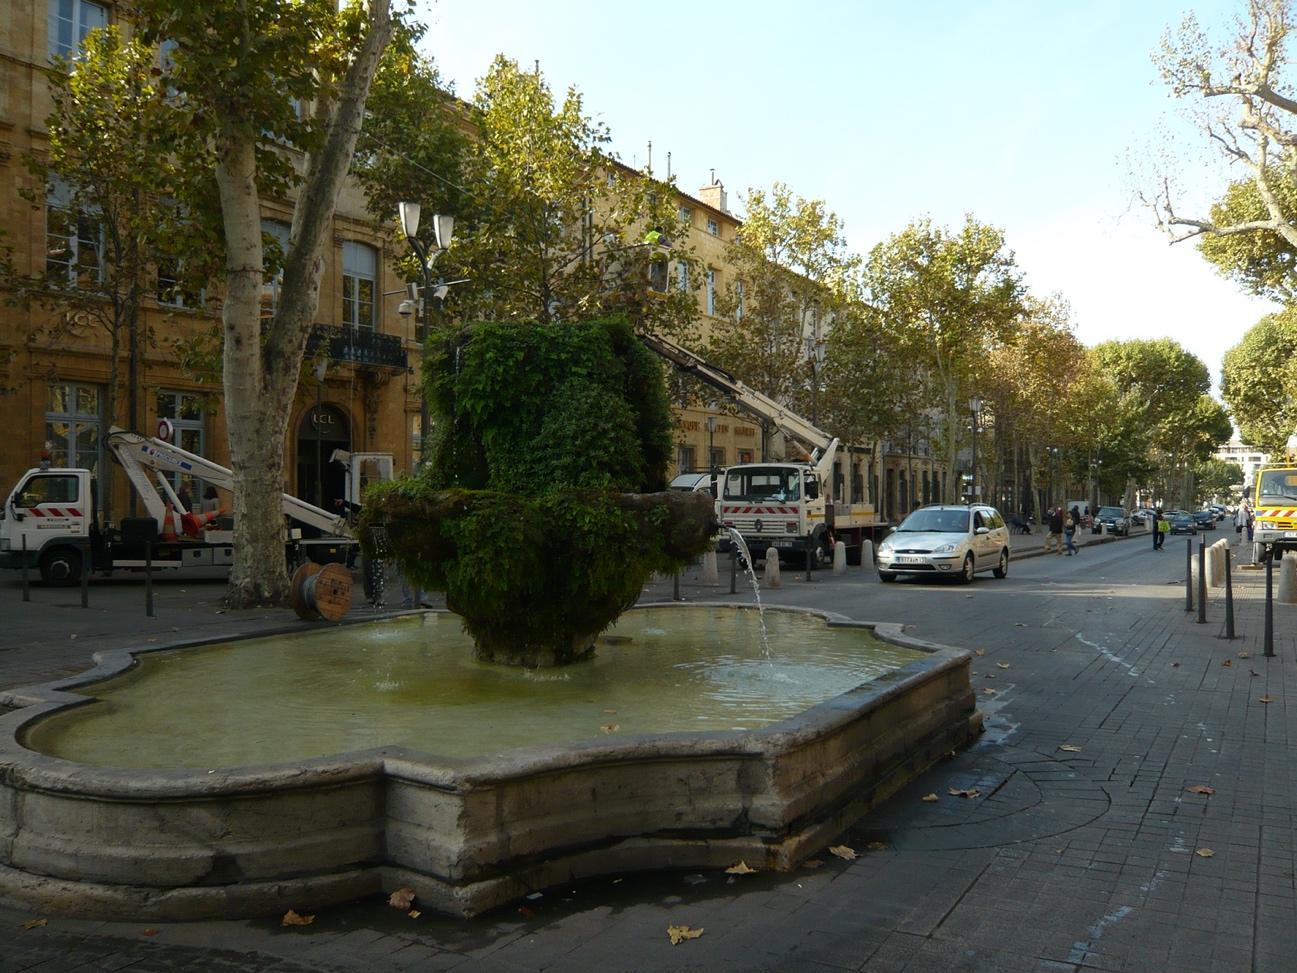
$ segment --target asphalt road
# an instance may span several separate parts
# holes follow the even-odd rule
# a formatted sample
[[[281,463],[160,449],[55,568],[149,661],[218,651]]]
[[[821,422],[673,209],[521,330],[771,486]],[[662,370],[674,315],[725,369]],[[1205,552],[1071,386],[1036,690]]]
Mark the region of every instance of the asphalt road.
[[[153,925],[50,918],[47,925],[23,930],[30,913],[0,909],[0,971],[39,969],[378,970],[553,970],[1184,971],[1292,971],[1297,950],[1294,719],[1284,700],[1297,697],[1297,608],[1280,605],[1278,657],[1261,659],[1257,574],[1238,574],[1240,641],[1222,641],[1220,604],[1213,599],[1206,626],[1183,609],[1184,540],[1155,554],[1146,535],[1084,549],[1077,557],[1043,556],[1014,562],[1004,581],[981,574],[972,585],[909,579],[882,586],[869,572],[786,574],[783,588],[762,593],[767,603],[821,608],[862,620],[904,622],[916,635],[977,650],[974,676],[988,731],[974,747],[939,765],[858,824],[842,841],[860,855],[851,863],[825,853],[818,867],[733,878],[720,873],[611,876],[557,889],[466,923],[427,914],[413,920],[375,900],[320,913],[312,926],[285,929],[273,919]],[[125,633],[106,605],[96,634],[69,650],[67,629],[81,609],[44,606],[43,639],[11,630],[0,650],[0,686],[13,686],[15,674],[68,669],[92,643],[142,636],[144,622]],[[281,623],[275,614],[229,618],[212,605],[184,608],[172,592],[156,629],[205,630]],[[699,586],[684,578],[684,598],[751,603],[751,590]],[[679,923],[706,930],[700,938],[671,946],[665,929]],[[0,611],[12,611],[17,589],[0,587]],[[671,585],[659,583],[645,599],[667,600]],[[979,792],[974,800],[949,796],[951,788]],[[1215,789],[1210,796],[1185,790],[1200,784]]]

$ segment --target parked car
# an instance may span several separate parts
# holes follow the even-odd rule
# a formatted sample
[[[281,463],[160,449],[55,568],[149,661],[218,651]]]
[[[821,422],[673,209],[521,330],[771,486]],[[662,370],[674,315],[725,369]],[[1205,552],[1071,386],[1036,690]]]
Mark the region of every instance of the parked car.
[[[935,505],[923,507],[911,513],[878,546],[877,557],[880,581],[891,582],[900,574],[957,577],[962,583],[970,583],[978,572],[989,570],[999,579],[1007,576],[1010,553],[1009,529],[998,511],[988,505]]]
[[[1164,518],[1170,523],[1170,534],[1183,534],[1196,535],[1198,531],[1194,519],[1187,511],[1169,511]]]
[[[668,489],[685,492],[698,491],[705,491],[710,493],[713,498],[717,498],[717,483],[722,471],[717,473],[709,472],[695,472],[678,474],[668,485]]]
[[[1133,511],[1130,515],[1130,522],[1132,526],[1139,526],[1141,527],[1146,525],[1146,515],[1141,511]]]
[[[1106,528],[1112,534],[1125,536],[1129,534],[1131,526],[1131,519],[1125,508],[1114,506],[1102,506],[1099,510],[1095,519],[1096,532]]]
[[[1214,511],[1209,509],[1196,511],[1192,515],[1196,525],[1199,529],[1206,530],[1214,530],[1216,525],[1217,519]]]

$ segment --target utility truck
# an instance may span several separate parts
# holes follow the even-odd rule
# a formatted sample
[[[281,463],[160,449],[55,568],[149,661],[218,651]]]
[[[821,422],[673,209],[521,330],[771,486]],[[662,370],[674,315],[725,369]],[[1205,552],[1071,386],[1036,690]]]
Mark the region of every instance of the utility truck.
[[[647,333],[640,335],[646,346],[684,371],[723,393],[740,408],[771,424],[810,451],[806,460],[741,464],[729,467],[718,478],[717,518],[724,527],[737,529],[754,558],[764,557],[769,549],[776,549],[784,560],[808,559],[813,567],[831,560],[835,541],[844,541],[849,562],[859,564],[864,539],[878,540],[887,526],[877,519],[873,505],[864,501],[864,479],[854,467],[872,452],[868,448],[849,448],[807,420],[690,351],[662,336]],[[723,549],[729,541],[721,537]]]
[[[176,473],[231,492],[234,484],[232,471],[162,439],[113,428],[105,439],[106,446],[125,472],[148,516],[123,518],[117,527],[99,524],[98,484],[89,469],[40,467],[28,470],[9,493],[0,512],[0,567],[36,567],[47,584],[74,584],[84,572],[140,571],[149,566],[195,577],[225,577],[233,563],[236,534],[234,522],[221,511],[201,512],[187,509],[168,478]],[[280,505],[285,517],[320,531],[320,538],[303,539],[301,527],[284,528],[286,565],[305,559],[323,562],[348,560],[357,550],[346,511],[331,513],[284,493]],[[391,478],[390,455],[338,453],[333,458],[348,467],[347,506],[354,509],[365,479]]]
[[[1288,551],[1297,551],[1297,433],[1288,440],[1285,461],[1269,464],[1257,470],[1253,512],[1255,560],[1259,562],[1276,555],[1281,556]]]

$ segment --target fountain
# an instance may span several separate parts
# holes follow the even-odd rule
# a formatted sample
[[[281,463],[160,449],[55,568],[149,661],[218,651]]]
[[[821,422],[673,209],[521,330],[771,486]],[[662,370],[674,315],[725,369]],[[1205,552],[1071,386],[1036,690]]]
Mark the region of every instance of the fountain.
[[[908,638],[899,625],[856,623],[832,614],[705,604],[631,607],[649,573],[669,571],[711,544],[714,525],[709,502],[657,492],[671,442],[661,376],[625,326],[615,323],[562,330],[485,328],[441,337],[427,379],[442,419],[435,460],[418,480],[398,482],[367,496],[368,526],[412,582],[443,591],[459,617],[443,613],[295,630],[274,637],[204,646],[156,645],[98,656],[95,670],[57,683],[0,693],[0,704],[18,709],[0,717],[0,898],[51,913],[163,920],[301,910],[408,885],[424,907],[470,916],[555,883],[611,872],[728,866],[741,859],[754,868],[789,869],[981,728],[969,679],[970,653]],[[567,376],[595,377],[593,387],[567,382]]]

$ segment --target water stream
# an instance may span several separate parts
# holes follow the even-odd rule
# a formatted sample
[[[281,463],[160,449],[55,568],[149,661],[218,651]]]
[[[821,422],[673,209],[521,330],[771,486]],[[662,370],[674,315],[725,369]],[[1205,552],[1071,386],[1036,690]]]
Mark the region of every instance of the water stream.
[[[771,657],[771,650],[763,605],[760,596],[760,587],[755,572],[751,555],[742,535],[735,527],[724,528],[729,534],[741,553],[742,562],[754,594],[759,616],[761,639],[765,656],[768,661]]]

